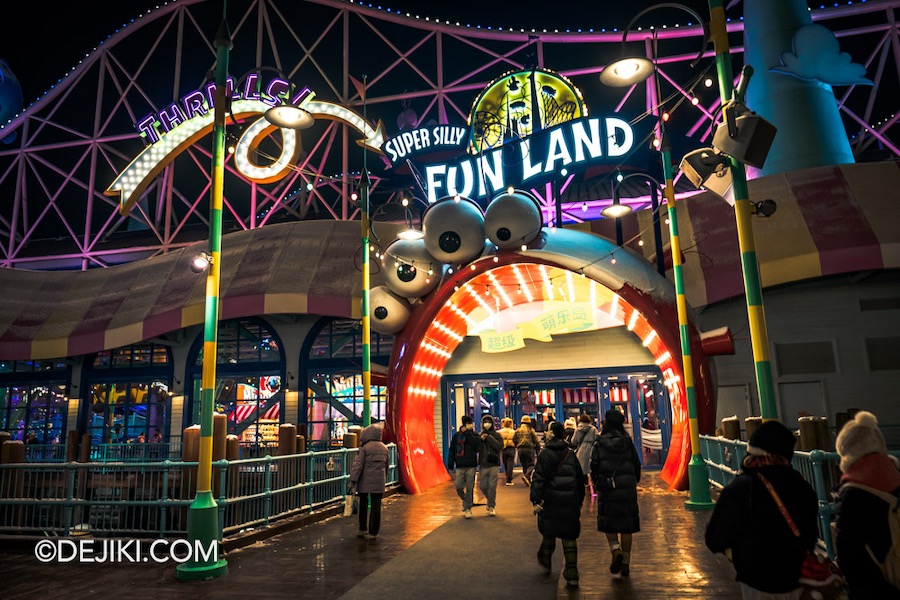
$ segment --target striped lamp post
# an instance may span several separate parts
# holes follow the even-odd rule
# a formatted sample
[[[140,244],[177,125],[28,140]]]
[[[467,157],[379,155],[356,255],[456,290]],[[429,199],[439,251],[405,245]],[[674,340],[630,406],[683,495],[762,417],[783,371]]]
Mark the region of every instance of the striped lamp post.
[[[222,216],[225,148],[226,87],[229,54],[232,44],[223,9],[223,18],[216,36],[217,63],[215,79],[216,88],[214,106],[214,115],[209,245],[210,263],[207,277],[200,401],[201,401],[200,434],[196,495],[188,510],[187,537],[194,552],[190,561],[177,565],[176,578],[182,580],[207,579],[224,575],[227,571],[227,562],[216,553],[211,556],[196,553],[196,548],[217,547],[221,537],[218,508],[213,495],[211,483],[212,463],[214,397],[216,377],[218,312],[221,265]]]
[[[751,220],[751,206],[744,164],[728,156],[728,162],[733,183],[734,205],[748,313],[748,318],[762,420],[774,420],[778,418],[776,406],[760,277]],[[722,0],[709,0],[710,18],[710,33],[714,46],[720,96],[723,107],[732,99],[732,87],[733,77],[723,2]],[[734,93],[734,100],[743,101],[742,85]]]

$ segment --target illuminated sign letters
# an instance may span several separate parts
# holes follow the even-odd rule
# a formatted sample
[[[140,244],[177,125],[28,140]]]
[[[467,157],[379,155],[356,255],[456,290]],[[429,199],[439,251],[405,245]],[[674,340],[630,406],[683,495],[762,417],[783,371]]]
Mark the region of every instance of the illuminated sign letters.
[[[588,164],[621,157],[633,149],[635,134],[628,122],[616,117],[591,117],[569,121],[551,128],[539,131],[525,138],[485,152],[476,157],[466,156],[447,163],[424,165],[424,174],[428,195],[428,201],[432,203],[445,196],[458,194],[469,197],[481,197],[494,194],[510,186],[532,186],[555,177],[564,169],[582,168]]]
[[[416,155],[439,149],[451,147],[460,148],[464,147],[467,142],[468,131],[465,127],[446,125],[438,125],[433,127],[417,129],[403,132],[385,142],[383,150],[394,167],[398,162]]]

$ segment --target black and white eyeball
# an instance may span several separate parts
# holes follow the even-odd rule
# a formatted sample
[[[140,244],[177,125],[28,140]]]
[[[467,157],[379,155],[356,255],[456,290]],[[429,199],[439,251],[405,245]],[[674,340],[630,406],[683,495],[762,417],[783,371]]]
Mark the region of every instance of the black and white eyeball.
[[[391,243],[385,251],[382,259],[383,275],[386,286],[395,293],[406,298],[414,298],[421,297],[429,293],[438,285],[442,273],[443,265],[432,257],[426,248],[423,239],[413,240],[398,239]]]
[[[393,293],[386,286],[378,286],[370,290],[369,309],[370,325],[371,329],[381,334],[394,334],[402,330],[408,321],[411,311],[410,303],[405,299]]]
[[[486,235],[494,245],[503,250],[514,249],[530,242],[540,233],[542,226],[542,215],[537,200],[529,193],[520,190],[516,190],[511,193],[505,192],[497,196],[487,207],[484,225]]]
[[[440,200],[427,210],[423,219],[424,242],[427,250],[436,259],[447,264],[461,264],[469,262],[480,255],[484,247],[485,238],[484,231],[484,216],[479,206],[468,198],[457,196],[450,196]]]

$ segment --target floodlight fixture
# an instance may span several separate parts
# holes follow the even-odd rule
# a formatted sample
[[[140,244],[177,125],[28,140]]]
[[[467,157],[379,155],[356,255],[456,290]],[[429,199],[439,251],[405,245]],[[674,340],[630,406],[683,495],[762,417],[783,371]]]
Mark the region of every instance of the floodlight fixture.
[[[772,216],[777,211],[777,203],[771,199],[766,199],[752,203],[752,210],[751,214],[758,216],[767,218]]]
[[[196,273],[204,272],[208,269],[213,260],[211,255],[206,252],[200,252],[191,260],[191,270]]]
[[[733,183],[731,172],[727,163],[727,157],[714,149],[706,147],[698,149],[688,153],[683,157],[680,168],[695,187],[709,191],[718,196],[733,206],[734,202]]]
[[[753,112],[744,105],[737,102],[730,102],[724,109],[725,121],[717,127],[712,144],[717,151],[732,157],[741,162],[757,168],[762,168],[777,131],[776,127],[770,122]]]

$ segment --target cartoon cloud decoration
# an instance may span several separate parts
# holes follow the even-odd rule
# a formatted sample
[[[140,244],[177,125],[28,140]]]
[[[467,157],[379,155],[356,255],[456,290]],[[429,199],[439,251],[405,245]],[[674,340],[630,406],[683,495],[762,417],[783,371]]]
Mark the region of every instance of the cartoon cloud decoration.
[[[391,243],[384,252],[382,261],[383,271],[383,276],[386,286],[397,295],[407,298],[414,298],[424,296],[433,290],[437,285],[443,272],[443,265],[434,259],[427,250],[423,239],[413,240],[398,239]]]
[[[4,125],[16,115],[20,112],[23,106],[23,92],[20,84],[5,60],[0,59],[0,126]],[[17,135],[15,132],[0,140],[7,145],[16,139]]]
[[[479,206],[472,200],[456,195],[441,199],[427,209],[423,218],[423,227],[425,247],[434,258],[447,264],[461,264],[469,262],[481,254],[485,246],[484,216]]]
[[[409,319],[411,308],[407,300],[393,293],[386,286],[379,286],[370,290],[369,315],[372,330],[382,334],[394,334],[403,329]]]
[[[816,24],[810,24],[799,28],[794,34],[793,43],[794,53],[786,52],[782,54],[782,65],[772,66],[770,71],[791,75],[805,81],[817,81],[832,85],[873,85],[873,82],[865,77],[865,66],[852,62],[850,55],[840,50],[838,41],[832,32],[824,26]]]
[[[511,193],[505,192],[497,196],[488,206],[485,214],[484,227],[487,236],[493,244],[502,250],[518,249],[521,245],[530,243],[540,232],[542,225],[542,215],[537,201],[531,194],[518,190]]]

